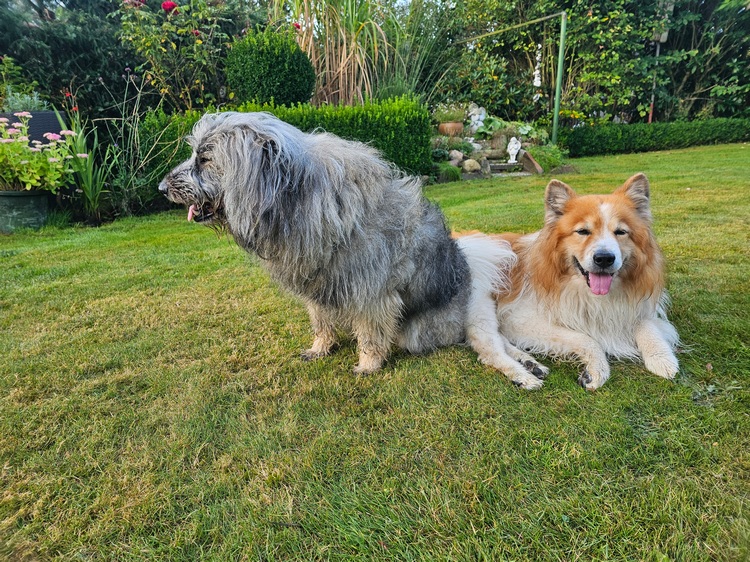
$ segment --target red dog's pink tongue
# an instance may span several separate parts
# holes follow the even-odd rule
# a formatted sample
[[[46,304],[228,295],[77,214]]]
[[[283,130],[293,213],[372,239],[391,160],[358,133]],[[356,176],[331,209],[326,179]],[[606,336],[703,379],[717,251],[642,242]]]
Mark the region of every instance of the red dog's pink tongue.
[[[189,209],[188,210],[188,214],[187,219],[188,221],[192,221],[195,213],[195,205],[190,205]]]
[[[613,277],[608,274],[598,274],[589,272],[589,285],[593,294],[598,295],[605,295],[609,292]]]

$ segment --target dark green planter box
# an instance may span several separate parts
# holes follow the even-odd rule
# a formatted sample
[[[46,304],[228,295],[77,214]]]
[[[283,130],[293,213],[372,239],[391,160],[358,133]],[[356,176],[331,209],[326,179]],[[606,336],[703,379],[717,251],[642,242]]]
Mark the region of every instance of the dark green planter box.
[[[48,214],[48,192],[44,191],[0,191],[0,233],[9,234],[21,228],[27,228],[38,229],[45,224]]]

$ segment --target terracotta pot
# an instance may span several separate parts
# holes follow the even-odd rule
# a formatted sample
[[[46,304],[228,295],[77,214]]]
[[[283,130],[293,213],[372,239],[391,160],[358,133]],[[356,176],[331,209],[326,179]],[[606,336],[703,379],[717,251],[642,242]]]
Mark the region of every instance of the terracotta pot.
[[[453,137],[457,136],[462,134],[464,130],[464,124],[461,122],[446,122],[438,124],[438,132],[442,135]]]

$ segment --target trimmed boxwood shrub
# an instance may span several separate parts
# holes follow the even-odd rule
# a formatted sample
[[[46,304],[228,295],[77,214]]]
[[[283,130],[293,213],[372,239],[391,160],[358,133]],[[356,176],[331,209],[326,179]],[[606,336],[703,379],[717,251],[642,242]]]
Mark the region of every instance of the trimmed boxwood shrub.
[[[227,82],[237,102],[275,103],[277,105],[289,105],[308,102],[312,96],[316,80],[315,71],[308,57],[300,48],[292,32],[278,32],[268,28],[264,31],[252,33],[233,43],[228,53],[226,63],[226,72]]]
[[[739,142],[750,140],[750,119],[737,119],[720,118],[707,120],[688,122],[659,123],[615,124],[592,126],[583,126],[570,129],[561,129],[558,144],[567,149],[572,157],[590,156],[605,154],[630,153],[672,149],[703,145]]]
[[[365,142],[380,150],[384,157],[406,172],[413,174],[429,174],[431,169],[431,151],[430,144],[431,130],[430,115],[425,105],[410,96],[381,101],[372,102],[359,106],[329,106],[315,107],[305,104],[288,107],[265,104],[244,104],[237,109],[244,112],[267,111],[304,131],[324,130],[347,139]],[[143,174],[156,186],[163,175],[178,163],[189,156],[190,148],[182,140],[202,114],[196,111],[170,116],[161,111],[152,111],[143,119],[140,130],[141,149],[153,155],[144,166]]]

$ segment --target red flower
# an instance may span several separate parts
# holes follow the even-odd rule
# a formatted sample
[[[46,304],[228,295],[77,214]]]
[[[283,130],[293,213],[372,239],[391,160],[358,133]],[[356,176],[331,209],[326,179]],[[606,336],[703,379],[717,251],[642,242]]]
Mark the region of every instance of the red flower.
[[[77,112],[78,110],[78,106],[73,106],[71,109],[71,111]]]
[[[297,30],[299,30],[301,29],[301,25],[297,22],[294,22],[293,25]]]
[[[200,36],[200,31],[196,29],[194,30],[192,30],[193,35],[197,37],[198,36]]]
[[[71,92],[65,92],[65,97],[72,97],[72,96]]]
[[[168,14],[174,12],[174,13],[178,13],[176,9],[178,6],[176,3],[170,0],[166,0],[161,4],[161,8]]]

